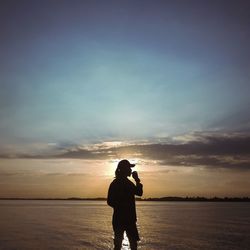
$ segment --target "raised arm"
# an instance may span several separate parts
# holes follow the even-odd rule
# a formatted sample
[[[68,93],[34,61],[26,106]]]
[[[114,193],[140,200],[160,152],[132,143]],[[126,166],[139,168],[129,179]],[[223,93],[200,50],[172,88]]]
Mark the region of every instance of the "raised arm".
[[[134,179],[136,183],[135,190],[135,195],[140,196],[144,195],[143,194],[143,186],[140,182],[140,180],[138,176],[138,174],[135,170],[132,174],[132,176]]]

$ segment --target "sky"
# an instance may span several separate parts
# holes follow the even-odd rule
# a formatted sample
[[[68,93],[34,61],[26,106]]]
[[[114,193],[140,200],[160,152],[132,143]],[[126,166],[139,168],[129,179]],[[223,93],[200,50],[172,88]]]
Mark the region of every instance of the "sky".
[[[144,197],[181,196],[250,196],[250,48],[250,5],[248,0],[195,1],[191,0],[162,1],[144,0],[133,1],[57,0],[34,1],[28,0],[1,0],[0,5],[0,162],[0,197],[105,197],[119,160],[126,158],[135,163],[144,187]]]

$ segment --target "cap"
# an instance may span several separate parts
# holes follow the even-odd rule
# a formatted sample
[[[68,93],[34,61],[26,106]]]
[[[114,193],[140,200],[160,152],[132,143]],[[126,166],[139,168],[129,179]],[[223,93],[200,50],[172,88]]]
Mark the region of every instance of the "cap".
[[[131,164],[128,160],[124,159],[125,160],[121,160],[118,164],[117,168],[120,169],[126,167],[130,167],[131,168],[135,166],[135,164]]]

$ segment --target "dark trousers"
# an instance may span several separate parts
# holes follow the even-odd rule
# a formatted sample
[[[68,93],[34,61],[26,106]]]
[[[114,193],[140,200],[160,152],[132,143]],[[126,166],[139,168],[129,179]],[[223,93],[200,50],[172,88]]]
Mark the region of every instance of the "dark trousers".
[[[137,250],[137,241],[140,241],[138,231],[136,225],[136,223],[134,223],[127,225],[118,225],[113,223],[114,237],[114,250],[120,250],[122,245],[123,238],[124,232],[126,232],[130,245],[131,250]]]

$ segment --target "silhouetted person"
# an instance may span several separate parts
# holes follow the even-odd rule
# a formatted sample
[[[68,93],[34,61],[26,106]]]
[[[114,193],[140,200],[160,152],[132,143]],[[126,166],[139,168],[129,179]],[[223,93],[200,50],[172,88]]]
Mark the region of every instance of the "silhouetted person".
[[[135,195],[142,196],[143,192],[143,187],[138,176],[137,172],[132,172],[131,168],[135,166],[135,164],[130,164],[129,160],[121,160],[118,164],[117,168],[115,172],[115,178],[110,185],[108,192],[108,197],[107,202],[109,206],[113,207],[113,217],[112,222],[114,233],[114,250],[120,250],[122,244],[124,231],[126,231],[127,236],[129,240],[131,249],[133,250],[137,249],[137,241],[140,240],[136,224],[137,216],[136,218]],[[136,183],[136,185],[127,178],[127,177],[132,175]]]

